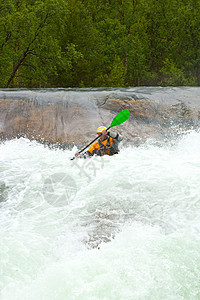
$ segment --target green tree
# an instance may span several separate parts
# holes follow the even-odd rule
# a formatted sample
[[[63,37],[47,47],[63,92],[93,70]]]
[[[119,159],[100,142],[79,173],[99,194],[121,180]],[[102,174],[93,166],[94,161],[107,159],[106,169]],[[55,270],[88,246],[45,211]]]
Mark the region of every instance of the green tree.
[[[112,86],[147,85],[195,85],[200,84],[200,37],[199,33],[200,23],[200,0],[89,0],[1,0],[0,5],[0,87],[55,87]]]
[[[172,46],[172,57],[176,64],[178,68],[183,70],[187,80],[187,84],[199,85],[200,83],[200,32],[199,34],[200,26],[200,1],[198,0],[196,1],[181,1],[181,3],[178,3],[177,11],[173,21],[176,26],[174,30],[177,34],[174,35]]]
[[[13,0],[6,1],[2,0],[0,8],[1,13],[0,22],[1,36],[0,43],[1,47],[0,58],[0,78],[1,86],[9,87],[10,86],[39,86],[43,86],[48,85],[48,77],[53,77],[58,75],[57,70],[62,67],[66,69],[71,67],[71,60],[74,54],[77,59],[77,53],[73,47],[71,47],[69,56],[69,48],[62,51],[60,44],[60,35],[63,29],[63,23],[65,20],[65,15],[68,11],[67,2],[63,0],[30,1],[26,0],[17,1]]]

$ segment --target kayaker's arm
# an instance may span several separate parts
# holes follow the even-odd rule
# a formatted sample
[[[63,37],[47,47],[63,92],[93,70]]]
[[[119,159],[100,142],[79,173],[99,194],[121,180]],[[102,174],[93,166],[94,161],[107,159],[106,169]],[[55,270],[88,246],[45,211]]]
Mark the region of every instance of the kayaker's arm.
[[[81,155],[78,151],[75,155],[75,157],[84,158],[88,158],[92,156],[96,153],[96,149],[98,148],[98,142],[94,143],[90,146],[90,147],[85,153],[81,153]]]
[[[86,153],[81,153],[81,154],[77,152],[75,155],[75,157],[84,158],[85,159],[90,157],[93,155],[88,151],[84,152]]]
[[[120,142],[121,141],[123,140],[123,136],[115,132],[111,131],[109,131],[108,134],[109,136],[115,139]]]

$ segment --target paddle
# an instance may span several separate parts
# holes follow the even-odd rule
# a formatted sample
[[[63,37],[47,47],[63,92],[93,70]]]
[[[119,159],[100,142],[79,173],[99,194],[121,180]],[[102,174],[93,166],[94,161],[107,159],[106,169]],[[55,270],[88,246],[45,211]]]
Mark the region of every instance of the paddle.
[[[130,113],[128,109],[124,109],[124,110],[118,113],[114,118],[110,126],[106,129],[107,131],[111,128],[119,125],[126,121],[130,117]],[[87,145],[81,150],[78,153],[80,154],[81,153],[92,144],[101,136],[99,134],[96,138]],[[76,158],[74,157],[70,160],[74,160]]]

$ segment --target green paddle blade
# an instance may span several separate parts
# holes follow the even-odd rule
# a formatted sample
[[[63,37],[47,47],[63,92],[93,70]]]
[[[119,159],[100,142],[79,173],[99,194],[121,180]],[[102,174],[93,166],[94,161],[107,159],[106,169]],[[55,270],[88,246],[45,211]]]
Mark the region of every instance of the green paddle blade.
[[[130,116],[130,113],[128,109],[124,109],[124,110],[118,113],[113,120],[110,126],[110,128],[121,124],[127,120]]]

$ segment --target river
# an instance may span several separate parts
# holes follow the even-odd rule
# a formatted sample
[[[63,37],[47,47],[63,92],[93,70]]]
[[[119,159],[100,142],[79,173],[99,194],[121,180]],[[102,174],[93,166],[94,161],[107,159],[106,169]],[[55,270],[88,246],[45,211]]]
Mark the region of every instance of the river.
[[[105,156],[101,158],[95,157],[88,160],[70,160],[78,148],[69,149],[49,148],[36,141],[31,141],[23,137],[1,142],[0,147],[0,232],[1,236],[0,251],[0,299],[5,300],[77,300],[114,300],[118,299],[143,300],[179,300],[186,299],[191,300],[200,299],[200,144],[200,133],[196,130],[190,130],[173,142],[167,141],[161,145],[148,140],[138,146],[122,146],[119,154],[112,157]],[[149,88],[151,97],[165,97],[165,94],[159,95]],[[196,102],[196,95],[192,94]]]

